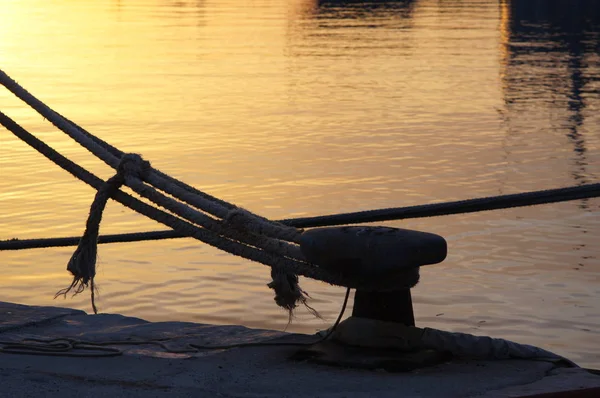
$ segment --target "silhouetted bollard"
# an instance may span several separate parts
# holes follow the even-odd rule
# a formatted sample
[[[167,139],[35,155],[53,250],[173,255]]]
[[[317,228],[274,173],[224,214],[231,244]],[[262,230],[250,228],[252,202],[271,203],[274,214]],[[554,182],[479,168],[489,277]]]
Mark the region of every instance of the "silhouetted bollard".
[[[430,350],[413,350],[409,341],[415,339],[416,330],[408,328],[415,325],[410,288],[418,283],[420,266],[438,263],[445,259],[447,252],[446,240],[434,234],[397,228],[354,226],[353,227],[321,228],[309,230],[303,233],[300,240],[300,247],[308,261],[317,265],[325,271],[338,276],[341,286],[356,288],[352,317],[340,324],[343,331],[334,336],[335,340],[316,344],[309,349],[300,351],[295,358],[313,360],[321,363],[364,368],[384,368],[394,371],[405,371],[438,363],[446,357]],[[377,339],[379,326],[387,330],[391,329],[406,333],[407,349],[398,351],[398,344],[393,350],[385,349],[386,342],[365,341],[365,334]],[[369,330],[352,330],[365,327]]]
[[[410,289],[403,289],[389,292],[371,292],[360,290],[355,291],[354,303],[352,316],[390,322],[395,322],[403,324],[407,326],[414,326],[415,322]]]
[[[343,286],[356,288],[353,316],[400,323],[414,327],[414,319],[410,288],[417,284],[419,277],[419,266],[438,263],[445,259],[447,252],[447,245],[443,238],[434,234],[397,228],[353,226],[354,227],[320,228],[305,231],[301,237],[300,246],[307,260],[332,273],[341,276],[344,281]]]

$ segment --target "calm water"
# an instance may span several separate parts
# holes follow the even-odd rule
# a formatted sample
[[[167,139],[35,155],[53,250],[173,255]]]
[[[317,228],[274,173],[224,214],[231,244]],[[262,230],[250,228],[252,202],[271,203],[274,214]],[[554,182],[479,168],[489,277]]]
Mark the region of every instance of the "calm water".
[[[163,0],[81,1],[3,0],[0,6],[0,67],[51,106],[123,150],[141,153],[156,167],[203,190],[273,219],[434,202],[598,182],[600,171],[600,7],[596,1],[409,1],[223,0],[171,1]],[[590,367],[600,368],[600,217],[599,200],[588,200],[521,209],[386,224],[440,233],[449,241],[449,257],[444,263],[423,268],[421,282],[413,291],[418,325],[507,338],[548,348]],[[151,319],[243,324],[254,327],[285,328],[288,316],[273,303],[268,268],[222,253],[194,240],[182,240],[100,246],[98,279],[101,310]],[[0,239],[80,235],[94,191],[59,169],[5,131],[0,131]],[[73,248],[0,252],[0,300],[41,305],[61,305],[90,310],[89,295],[53,301],[53,294],[71,281],[64,268]],[[2,90],[0,108],[63,153],[104,178],[111,176],[110,170]],[[309,332],[326,327],[335,320],[345,291],[306,279],[302,285],[313,297],[313,304],[326,318],[321,322],[302,310],[288,330]],[[110,202],[101,228],[104,234],[163,228]]]

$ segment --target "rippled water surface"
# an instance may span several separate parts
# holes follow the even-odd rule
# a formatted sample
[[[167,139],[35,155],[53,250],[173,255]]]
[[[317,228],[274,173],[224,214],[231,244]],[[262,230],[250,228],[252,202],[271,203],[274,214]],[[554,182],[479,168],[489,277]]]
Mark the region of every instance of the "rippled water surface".
[[[171,1],[164,0],[78,1],[7,0],[0,4],[0,67],[52,107],[123,150],[140,153],[156,167],[211,194],[273,219],[419,204],[598,182],[600,171],[600,9],[596,1],[411,1],[223,0]],[[449,257],[441,264],[424,267],[420,284],[412,291],[418,325],[502,337],[542,346],[590,367],[600,368],[600,212],[598,199],[536,207],[388,223],[384,224],[439,233],[449,241]],[[218,251],[190,238],[160,242],[102,245],[99,252],[100,309],[150,319],[242,324],[253,327],[286,328],[287,316],[273,302],[268,268]],[[81,235],[94,191],[55,166],[6,131],[0,129],[0,239]],[[55,302],[52,295],[71,281],[64,268],[73,248],[0,252],[0,300],[41,305],[63,305],[90,310],[88,294]],[[105,179],[112,171],[3,90],[0,94],[0,109],[63,153]],[[301,310],[288,330],[309,332],[326,327],[336,319],[344,289],[305,279],[301,282],[326,320],[318,320]],[[111,201],[103,219],[102,234],[164,228]]]

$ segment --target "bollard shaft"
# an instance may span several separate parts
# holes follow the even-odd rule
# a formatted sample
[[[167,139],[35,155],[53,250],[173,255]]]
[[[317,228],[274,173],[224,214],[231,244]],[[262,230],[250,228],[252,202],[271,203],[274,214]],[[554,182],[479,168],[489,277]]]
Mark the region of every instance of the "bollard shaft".
[[[403,289],[399,290],[386,292],[375,292],[359,290],[356,291],[354,301],[353,316],[403,324],[407,326],[414,326],[415,322],[410,289]]]

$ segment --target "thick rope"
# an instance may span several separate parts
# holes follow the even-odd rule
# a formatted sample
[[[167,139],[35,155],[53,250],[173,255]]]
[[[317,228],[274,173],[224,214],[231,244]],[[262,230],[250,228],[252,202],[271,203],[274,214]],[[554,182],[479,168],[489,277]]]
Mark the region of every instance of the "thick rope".
[[[302,275],[309,278],[318,279],[336,285],[348,285],[353,288],[362,287],[373,290],[395,289],[395,280],[381,286],[374,284],[370,285],[358,280],[353,281],[339,275],[332,274],[313,265],[288,258],[273,255],[235,241],[230,241],[223,237],[216,236],[205,229],[198,227],[159,209],[154,208],[130,195],[119,190],[113,193],[112,198],[135,211],[172,228],[182,236],[193,237],[220,249],[250,260],[264,263],[263,260],[276,264],[290,274]],[[104,182],[96,176],[57,152],[46,144],[28,132],[7,116],[0,111],[0,123],[6,128],[22,140],[62,168],[98,190],[105,186]],[[225,241],[228,249],[224,248]]]
[[[103,210],[109,197],[117,198],[121,193],[118,188],[124,184],[153,203],[174,213],[176,217],[140,202],[136,206],[145,205],[146,213],[136,210],[175,229],[180,236],[192,236],[227,252],[257,261],[272,267],[273,282],[268,285],[276,291],[276,303],[291,311],[299,303],[306,304],[306,296],[298,284],[297,272],[291,270],[302,266],[305,276],[318,274],[317,280],[340,280],[340,276],[326,274],[324,270],[307,263],[297,244],[302,231],[293,226],[289,219],[279,223],[261,217],[204,193],[154,169],[137,155],[127,155],[54,111],[32,95],[0,70],[0,83],[77,142],[117,171],[116,175],[101,186],[92,206],[86,229],[78,247],[67,268],[75,276],[71,286],[58,293],[63,295],[73,289],[77,294],[90,284],[94,311],[94,282],[99,226]],[[573,196],[589,197],[589,191],[565,192],[574,188],[565,188],[559,193],[548,196],[545,190],[540,203],[540,196],[523,194],[456,202],[461,212],[477,211],[567,200]],[[429,207],[429,215],[456,214],[457,210],[445,208],[440,204],[408,207],[402,218],[414,217],[415,207]],[[396,209],[384,209],[379,211],[352,213],[361,222],[372,222]],[[2,114],[2,124],[22,139],[24,129]],[[48,147],[47,157],[56,163],[57,153]],[[61,166],[80,178],[72,169],[72,164],[63,162]],[[122,166],[125,159],[132,166],[131,173]],[[353,287],[367,287],[364,281],[356,281]],[[338,215],[337,224],[350,223]],[[307,219],[295,219],[295,225],[302,224]],[[39,151],[39,143],[32,144],[23,139]],[[14,130],[22,130],[19,135]],[[348,285],[346,276],[343,282]],[[500,199],[509,199],[509,203]],[[138,172],[143,167],[144,173]],[[596,197],[600,189],[596,189]]]
[[[438,216],[505,209],[554,203],[600,197],[600,183],[595,183],[578,186],[514,194],[447,202],[405,207],[391,208],[300,218],[293,218],[280,220],[276,222],[290,226],[306,228],[354,224]],[[53,247],[75,246],[79,242],[79,237],[61,237],[57,238],[23,239],[15,238],[0,241],[0,250],[16,250]],[[191,237],[171,230],[155,231],[105,235],[99,237],[98,243],[118,243],[180,238],[186,238]]]
[[[163,173],[159,170],[154,170],[155,173],[169,182],[174,184],[194,194],[216,203],[226,209],[234,209],[236,206],[199,190],[194,187]],[[79,125],[65,117],[55,112],[61,117],[96,143],[118,158],[121,158],[124,154],[122,151],[90,133]]]
[[[40,248],[61,247],[78,246],[81,237],[62,237],[60,238],[21,239],[17,238],[13,238],[5,240],[0,240],[0,251],[7,250],[22,250]],[[157,240],[181,238],[190,238],[190,236],[185,235],[177,231],[168,230],[156,231],[100,235],[97,244],[135,242]]]
[[[453,332],[444,331],[430,328],[424,328],[421,338],[421,343],[423,347],[449,352],[457,356],[486,359],[521,359],[538,360],[563,361],[572,367],[579,367],[578,365],[564,357],[543,349],[530,345],[517,343],[504,339],[485,336],[478,336],[465,333]]]
[[[218,234],[277,255],[281,258],[278,262],[275,257],[267,258],[259,252],[255,253],[258,261],[274,267],[279,267],[284,257],[305,261],[299,247],[285,242],[285,240],[297,243],[301,231],[295,228],[277,224],[249,212],[223,207],[220,202],[215,202],[207,199],[206,195],[199,196],[190,192],[179,184],[173,184],[156,174],[150,166],[148,173],[141,177],[128,174],[124,175],[124,183],[142,196],[182,217]],[[119,150],[100,141],[93,141],[89,132],[81,132],[75,124],[65,119],[36,98],[0,70],[0,83],[77,142],[113,168],[117,168],[119,159],[114,154]],[[153,188],[144,184],[144,180],[161,190],[188,204],[222,219],[226,222],[220,225],[204,214],[186,205],[159,193]],[[280,296],[285,295],[290,298],[289,292],[284,285],[274,281],[273,287]],[[233,253],[232,241],[221,240],[225,251]],[[232,228],[228,225],[234,219],[242,221]],[[78,285],[76,293],[82,290],[88,284]],[[75,281],[80,277],[75,274]],[[92,299],[94,294],[92,285]],[[289,274],[292,279],[294,274]]]
[[[431,349],[441,353],[448,353],[455,357],[474,359],[493,360],[520,359],[550,361],[556,363],[566,364],[571,367],[579,367],[575,363],[561,356],[540,348],[530,345],[517,343],[504,339],[445,331],[429,328],[421,328],[394,322],[389,322],[353,316],[345,320],[332,336],[333,340],[349,346],[358,346],[378,350],[387,349],[407,352],[426,349]]]
[[[6,88],[58,128],[97,157],[116,170],[121,159],[115,155],[122,152],[100,140],[93,140],[91,133],[82,131],[72,122],[64,118],[30,93],[0,69],[0,81]],[[159,189],[172,195],[181,200],[221,219],[227,218],[232,206],[223,206],[221,201],[210,200],[207,194],[200,195],[194,194],[179,184],[169,183],[174,180],[170,178],[166,179],[162,177],[163,173],[157,173],[152,167],[143,180]],[[259,216],[248,213],[247,216],[255,218],[255,223],[262,223],[262,233],[271,237],[295,242],[301,232],[296,229],[275,223]]]
[[[600,183],[593,183],[577,186],[527,192],[447,202],[396,208],[389,208],[338,214],[312,217],[279,220],[280,223],[302,228],[375,222],[428,217],[479,212],[554,203],[600,197]]]
[[[312,227],[330,225],[338,225],[358,223],[463,213],[507,208],[595,197],[600,195],[600,184],[589,184],[583,186],[492,197],[401,208],[392,208],[325,216],[291,219],[273,222],[249,213],[249,217],[256,217],[255,222],[247,225],[258,225],[257,221],[268,223],[273,225],[282,224],[298,227]],[[94,136],[79,126],[52,110],[7,76],[4,72],[0,71],[0,82],[5,85],[8,89],[73,138],[79,143],[113,167],[123,153],[116,148]],[[156,173],[161,175],[170,182],[197,196],[203,197],[212,205],[217,204],[213,210],[220,218],[227,218],[230,210],[235,209],[235,206],[206,194],[191,187],[156,170],[152,169],[152,174]],[[290,240],[294,241],[298,234],[298,230],[285,230],[292,235]],[[260,234],[269,234],[269,230],[263,226]],[[190,202],[194,201],[192,197]]]
[[[187,236],[193,237],[218,248],[224,250],[224,237],[218,237],[206,230],[198,227],[161,210],[153,207],[121,191],[117,191],[113,194],[113,198],[131,209],[168,226]],[[103,188],[105,183],[100,179],[88,171],[63,156],[29,133],[5,115],[0,112],[0,123],[10,131],[55,163],[75,176],[98,190]],[[259,254],[266,256],[270,262],[282,261],[283,266],[287,267],[289,271],[309,277],[314,277],[316,269],[312,266],[304,265],[297,261],[278,257],[260,251],[250,246],[246,246],[239,242],[229,241],[233,245],[228,248],[234,250],[236,255],[255,261],[260,262]],[[303,272],[299,268],[304,268]]]

